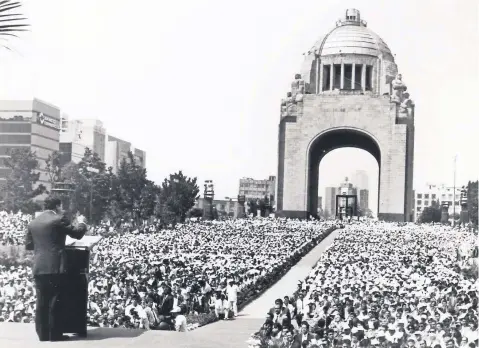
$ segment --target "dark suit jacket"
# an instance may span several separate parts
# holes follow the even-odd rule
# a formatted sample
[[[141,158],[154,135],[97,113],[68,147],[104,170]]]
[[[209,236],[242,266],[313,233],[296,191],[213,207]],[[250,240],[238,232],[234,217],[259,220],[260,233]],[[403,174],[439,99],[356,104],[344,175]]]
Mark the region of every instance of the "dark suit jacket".
[[[172,295],[166,295],[161,301],[161,302],[158,307],[158,313],[161,315],[168,316],[173,308],[174,303],[174,299]]]
[[[65,271],[65,241],[67,235],[76,239],[81,239],[86,232],[87,228],[85,224],[81,224],[77,227],[73,226],[69,220],[65,216],[59,215],[51,211],[45,211],[31,222],[28,226],[25,245],[27,250],[34,250],[33,275],[60,274]]]
[[[291,324],[291,315],[290,311],[287,307],[283,307],[281,311],[281,315],[283,318],[286,317],[287,319],[288,325]],[[274,307],[270,309],[269,313],[274,317],[275,313],[275,309]],[[282,322],[279,323],[282,325],[284,325],[284,320],[286,319],[282,319]]]
[[[300,333],[298,333],[295,337],[293,342],[291,348],[301,348],[302,346],[302,336],[304,336]],[[310,341],[311,342],[312,339],[314,339],[314,335],[312,333],[308,333],[307,338],[308,345]]]

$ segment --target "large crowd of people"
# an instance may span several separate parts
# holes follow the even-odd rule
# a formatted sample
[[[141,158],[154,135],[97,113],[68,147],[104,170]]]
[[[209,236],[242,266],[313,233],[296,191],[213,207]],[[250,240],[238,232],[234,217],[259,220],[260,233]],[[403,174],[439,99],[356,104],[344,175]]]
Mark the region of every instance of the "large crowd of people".
[[[249,341],[250,347],[303,348],[329,348],[334,347],[351,348],[364,347],[393,348],[474,348],[478,347],[478,279],[467,278],[456,271],[457,249],[464,245],[474,245],[477,235],[441,226],[369,222],[350,224],[342,230],[306,279],[298,284],[296,292],[277,299],[269,312],[265,313],[266,319],[262,327]]]
[[[172,330],[184,331],[192,328],[199,323],[187,322],[188,315],[208,314],[221,319],[228,319],[236,316],[239,295],[247,291],[255,291],[255,286],[274,272],[291,265],[291,259],[298,259],[305,246],[323,235],[334,222],[321,222],[292,221],[284,219],[256,219],[190,223],[177,226],[173,229],[160,230],[153,224],[139,228],[128,228],[121,233],[111,233],[103,238],[94,248],[91,259],[89,278],[88,321],[90,326]],[[34,321],[35,295],[30,266],[0,266],[0,321],[29,322]],[[11,221],[29,221],[29,218],[12,215],[2,215]],[[95,228],[95,233],[113,232],[107,225]],[[19,244],[25,233],[17,230],[14,244]]]
[[[9,213],[5,211],[0,211],[0,245],[20,245],[24,243],[26,229],[30,221],[32,220],[32,216],[27,214],[22,214],[21,212],[15,213]]]

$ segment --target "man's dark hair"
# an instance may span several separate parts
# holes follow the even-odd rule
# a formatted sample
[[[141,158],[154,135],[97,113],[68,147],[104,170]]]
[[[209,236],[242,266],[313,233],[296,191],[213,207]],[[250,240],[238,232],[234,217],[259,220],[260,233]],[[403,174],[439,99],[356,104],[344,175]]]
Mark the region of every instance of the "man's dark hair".
[[[60,199],[60,198],[54,196],[50,196],[46,198],[44,202],[44,209],[47,210],[56,210],[58,206],[60,206],[62,203]]]
[[[276,299],[275,302],[275,304],[278,304],[282,306],[283,304],[283,303],[282,299]]]

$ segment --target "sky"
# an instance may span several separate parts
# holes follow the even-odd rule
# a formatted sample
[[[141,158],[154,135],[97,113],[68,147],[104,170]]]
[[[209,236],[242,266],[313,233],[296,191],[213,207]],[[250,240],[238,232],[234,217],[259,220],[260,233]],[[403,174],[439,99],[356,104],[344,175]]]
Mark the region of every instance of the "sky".
[[[29,19],[32,30],[9,42],[14,51],[0,50],[0,99],[27,99],[35,97],[56,105],[72,118],[97,118],[102,120],[109,134],[132,142],[134,146],[147,152],[148,177],[159,183],[169,174],[181,170],[187,175],[197,177],[200,183],[207,179],[214,180],[217,198],[236,196],[240,177],[266,178],[277,172],[277,145],[280,104],[303,61],[303,54],[322,36],[334,27],[336,20],[343,17],[347,8],[357,8],[372,30],[382,37],[396,56],[396,61],[416,105],[416,124],[414,186],[419,187],[429,182],[453,185],[453,157],[457,154],[457,182],[461,184],[479,177],[479,164],[477,151],[479,59],[478,2],[474,0],[333,1],[305,0],[300,2],[277,0],[248,0],[238,1],[216,0],[167,1],[153,0],[24,0],[23,11]],[[368,153],[355,149],[340,149],[329,153],[320,166],[320,190],[327,186],[336,186],[358,168],[370,173],[370,187],[377,187],[378,165]]]

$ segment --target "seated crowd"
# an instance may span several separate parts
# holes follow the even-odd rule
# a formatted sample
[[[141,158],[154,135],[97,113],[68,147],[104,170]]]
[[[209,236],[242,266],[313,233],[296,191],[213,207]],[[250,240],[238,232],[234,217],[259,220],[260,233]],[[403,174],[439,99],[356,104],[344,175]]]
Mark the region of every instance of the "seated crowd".
[[[228,319],[236,316],[239,297],[251,293],[255,293],[260,285],[264,285],[269,275],[287,268],[304,254],[305,246],[322,236],[327,228],[333,226],[334,222],[311,222],[280,219],[233,220],[232,221],[189,223],[180,225],[173,229],[159,231],[150,225],[142,234],[135,231],[107,235],[95,246],[91,257],[89,278],[88,321],[90,326],[152,329],[185,331],[193,327],[194,318],[188,326],[187,320],[203,313],[221,319]],[[21,322],[33,322],[35,314],[35,292],[30,266],[0,266],[0,321]]]
[[[337,237],[305,280],[299,283],[295,295],[276,300],[273,308],[266,315],[266,320],[259,332],[252,336],[249,342],[250,347],[313,348],[330,348],[334,347],[349,348],[369,347],[388,348],[474,348],[478,347],[478,280],[473,278],[467,279],[455,271],[456,249],[465,243],[473,246],[475,235],[441,226],[419,226],[411,224],[403,225],[375,222],[349,224]]]
[[[0,211],[0,244],[5,245],[20,245],[24,243],[25,236],[25,232],[28,225],[32,219],[32,216],[30,215],[20,213],[8,213],[4,211]]]

